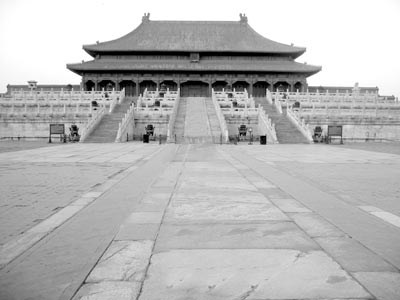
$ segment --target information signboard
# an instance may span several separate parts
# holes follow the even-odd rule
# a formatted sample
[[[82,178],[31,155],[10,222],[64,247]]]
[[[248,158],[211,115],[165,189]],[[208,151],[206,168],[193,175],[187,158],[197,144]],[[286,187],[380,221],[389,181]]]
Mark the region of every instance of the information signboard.
[[[340,137],[340,143],[343,144],[343,139],[342,135],[343,131],[343,126],[341,125],[329,125],[328,128],[327,139],[327,143],[329,143],[333,140],[330,138],[335,136]]]
[[[63,124],[50,124],[50,134],[64,134],[65,132],[65,125]]]
[[[343,126],[341,125],[339,126],[328,126],[328,136],[338,136],[342,137],[342,128]]]
[[[49,143],[52,143],[51,136],[53,134],[59,134],[60,136],[60,140],[64,140],[65,143],[65,125],[63,124],[50,124],[49,137]]]

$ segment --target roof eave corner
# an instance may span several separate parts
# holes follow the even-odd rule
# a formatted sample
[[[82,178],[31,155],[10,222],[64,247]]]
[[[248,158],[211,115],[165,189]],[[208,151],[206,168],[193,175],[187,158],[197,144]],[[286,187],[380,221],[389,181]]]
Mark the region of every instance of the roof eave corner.
[[[306,52],[306,48],[300,47],[297,48],[300,49],[296,52],[293,58],[295,59],[299,57],[305,53]]]
[[[97,46],[95,45],[91,44],[93,45],[84,45],[83,44],[82,49],[85,51],[91,56],[94,58],[97,54],[98,51],[94,50],[93,47]]]
[[[74,66],[77,64],[67,64],[66,67],[67,69],[78,75],[82,75],[82,72],[79,71],[74,68]]]

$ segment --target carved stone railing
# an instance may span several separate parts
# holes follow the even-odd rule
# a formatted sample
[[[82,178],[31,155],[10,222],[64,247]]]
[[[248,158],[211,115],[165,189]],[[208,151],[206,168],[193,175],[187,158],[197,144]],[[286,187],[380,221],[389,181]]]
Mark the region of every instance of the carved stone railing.
[[[227,127],[226,121],[224,116],[221,110],[220,106],[217,101],[216,98],[214,91],[212,89],[212,100],[215,110],[219,123],[223,140],[224,142],[228,142],[229,140],[229,133]]]
[[[125,94],[125,88],[123,88],[120,93],[119,97],[118,98],[118,103],[121,104],[124,100],[126,95]]]
[[[175,141],[175,139],[174,134],[175,136],[174,128],[178,111],[180,102],[180,90],[178,89],[176,96],[175,102],[171,113],[169,119],[167,130],[167,142],[171,142]]]
[[[292,122],[300,131],[307,140],[311,143],[313,142],[313,132],[310,127],[309,124],[306,124],[303,118],[301,118],[299,113],[295,111],[289,106],[287,108],[287,115]]]
[[[278,143],[278,140],[276,134],[275,126],[272,122],[271,120],[265,112],[261,105],[259,105],[258,110],[258,123],[260,135],[262,133],[266,133],[268,141],[272,141],[272,143]]]
[[[69,91],[60,90],[62,91],[42,91],[12,91],[11,96],[6,98],[7,100],[12,101],[40,101],[49,102],[58,101],[62,102],[66,101],[70,102],[75,101],[94,101],[99,102],[105,104],[108,100],[112,100],[115,98],[123,99],[125,95],[125,91],[114,91],[116,90],[109,91],[105,91],[104,89],[101,91],[82,91],[84,90],[76,91],[73,90]]]
[[[106,113],[106,111],[107,111],[105,106],[103,106],[97,110],[95,114],[92,115],[88,122],[83,128],[81,132],[80,142],[84,142],[86,139],[92,132],[97,126],[100,122]]]
[[[273,97],[273,104],[278,112],[278,113],[282,114],[283,113],[282,106],[282,102],[281,104],[282,98],[282,97],[280,93],[276,92],[277,93],[272,93]]]
[[[267,88],[266,93],[266,98],[267,102],[271,105],[273,105],[273,101],[272,94]]]
[[[116,142],[122,142],[123,137],[125,137],[129,130],[129,127],[130,125],[133,130],[134,124],[134,116],[135,108],[134,103],[131,103],[131,104],[128,110],[124,116],[122,120],[119,124],[119,127],[115,141]]]

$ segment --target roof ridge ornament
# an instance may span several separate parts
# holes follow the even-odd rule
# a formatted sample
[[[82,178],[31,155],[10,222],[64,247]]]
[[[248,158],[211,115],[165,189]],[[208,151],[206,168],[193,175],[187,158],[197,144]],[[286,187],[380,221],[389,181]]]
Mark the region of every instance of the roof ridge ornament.
[[[248,19],[246,15],[247,14],[242,13],[244,14],[241,13],[239,14],[240,18],[240,23],[242,24],[246,24],[248,23]]]
[[[150,21],[150,13],[144,13],[143,17],[142,18],[142,22],[145,23]]]

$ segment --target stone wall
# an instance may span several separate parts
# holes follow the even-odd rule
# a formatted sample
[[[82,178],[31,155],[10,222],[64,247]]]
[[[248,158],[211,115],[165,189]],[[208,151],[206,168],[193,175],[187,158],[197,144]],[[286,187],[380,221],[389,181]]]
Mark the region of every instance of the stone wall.
[[[87,118],[82,119],[74,118],[63,118],[36,118],[28,119],[24,118],[2,119],[0,121],[0,138],[27,138],[31,139],[40,138],[49,138],[49,132],[50,124],[58,123],[65,124],[65,133],[69,135],[69,129],[70,125],[75,124],[81,129],[87,122]]]
[[[362,141],[371,140],[400,140],[400,124],[344,124],[343,127],[343,138],[346,140]],[[312,128],[315,128],[315,126],[322,126],[324,136],[327,132],[328,125],[315,123],[309,126]]]
[[[142,135],[146,133],[145,128],[148,124],[152,124],[155,128],[154,135],[158,136],[161,134],[164,138],[167,134],[168,128],[169,117],[170,116],[166,115],[162,117],[156,116],[157,117],[135,118],[135,126],[133,129],[133,133],[134,137],[142,137]]]
[[[226,115],[225,117],[229,135],[231,137],[236,136],[239,134],[238,129],[239,126],[243,124],[247,126],[248,127],[252,127],[253,136],[256,138],[260,135],[258,125],[258,118],[254,117],[244,118],[234,117],[230,117]],[[262,133],[263,136],[266,133]],[[246,135],[249,136],[249,133]]]

